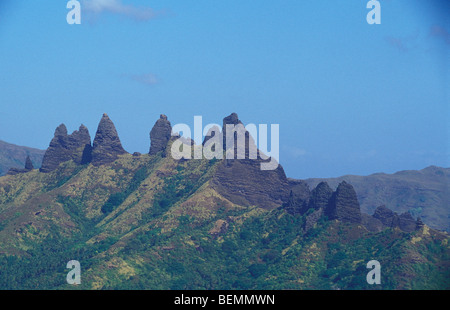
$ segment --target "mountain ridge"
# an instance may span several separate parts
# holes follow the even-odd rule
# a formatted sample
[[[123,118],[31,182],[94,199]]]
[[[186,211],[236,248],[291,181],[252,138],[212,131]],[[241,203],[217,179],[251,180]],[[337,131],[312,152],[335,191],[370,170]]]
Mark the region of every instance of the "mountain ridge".
[[[393,210],[399,212],[409,212],[414,216],[419,216],[429,225],[438,229],[450,231],[450,168],[445,168],[434,166],[430,166],[420,170],[403,170],[392,174],[382,173],[377,173],[366,176],[348,175],[335,178],[312,178],[304,180],[311,187],[315,187],[319,182],[326,181],[332,188],[344,180],[351,183],[355,187],[363,212],[369,213],[373,213],[377,207],[384,205]]]
[[[371,215],[362,212],[355,189],[350,182],[342,182],[334,189],[324,182],[311,191],[306,181],[288,179],[281,166],[275,171],[259,171],[259,158],[254,163],[248,159],[175,159],[168,155],[177,138],[166,139],[167,126],[155,123],[151,136],[160,137],[156,154],[130,154],[126,152],[105,155],[106,161],[92,162],[77,161],[81,157],[72,155],[85,153],[63,131],[57,133],[58,143],[49,143],[50,159],[65,159],[49,171],[42,172],[36,169],[0,178],[0,264],[4,270],[0,273],[0,288],[34,288],[67,289],[64,267],[68,260],[78,259],[84,268],[81,289],[348,289],[404,289],[425,288],[448,289],[448,234],[431,228],[417,219],[385,209],[379,209]],[[382,287],[371,287],[365,282],[366,264],[371,259],[381,260],[386,276]],[[111,120],[107,120],[108,130],[98,130],[96,135],[106,131],[108,139],[99,139],[96,147],[116,152],[118,139]],[[233,114],[223,120],[238,122],[238,116]]]
[[[0,140],[0,176],[6,175],[6,174],[10,168],[24,168],[27,156],[29,155],[34,167],[40,167],[45,150],[42,150],[25,146],[21,146],[10,143]]]

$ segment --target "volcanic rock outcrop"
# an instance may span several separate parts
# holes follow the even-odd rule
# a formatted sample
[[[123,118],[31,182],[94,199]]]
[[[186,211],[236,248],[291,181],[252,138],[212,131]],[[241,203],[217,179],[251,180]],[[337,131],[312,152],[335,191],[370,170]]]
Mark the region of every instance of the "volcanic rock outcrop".
[[[7,173],[7,175],[15,175],[29,172],[33,170],[34,168],[33,164],[30,158],[30,156],[27,156],[25,163],[25,167],[24,169],[16,168],[11,168]]]
[[[78,164],[84,164],[89,162],[91,158],[91,140],[88,129],[83,125],[81,125],[78,131],[74,131],[71,135],[67,135],[67,130],[66,125],[62,124],[56,128],[54,136],[50,143],[49,147],[45,153],[40,171],[46,173],[53,171],[62,163],[71,160]]]
[[[380,220],[368,214],[362,212],[361,217],[362,224],[368,231],[373,232],[378,232],[382,231],[385,227],[384,226]]]
[[[290,180],[291,190],[288,202],[283,205],[286,211],[291,214],[307,214],[303,228],[305,233],[314,226],[320,218],[324,215],[331,219],[337,219],[344,222],[357,223],[361,223],[361,216],[360,206],[355,192],[352,185],[342,181],[334,193],[326,182],[319,183],[311,192],[305,189],[306,183],[293,182],[293,180]]]
[[[405,232],[411,232],[423,226],[420,217],[416,221],[408,211],[399,215],[395,212],[387,208],[384,205],[377,208],[374,213],[373,217],[381,222],[384,228],[398,228]]]
[[[92,165],[97,166],[110,163],[116,160],[118,156],[127,153],[123,148],[121,143],[117,132],[113,122],[110,120],[109,116],[105,113],[102,118],[100,122],[93,142],[92,157]]]
[[[288,179],[290,189],[290,193],[289,198],[287,202],[284,206],[287,212],[293,215],[297,214],[301,214],[305,213],[308,209],[310,200],[311,192],[307,183],[301,180]]]
[[[275,170],[261,170],[261,163],[266,161],[260,157],[261,153],[256,148],[255,142],[251,136],[244,128],[236,113],[229,115],[223,119],[222,140],[224,144],[224,151],[228,148],[228,152],[235,152],[230,157],[234,159],[224,159],[218,166],[216,172],[211,181],[211,185],[223,196],[232,202],[238,204],[251,206],[252,205],[269,209],[281,206],[288,201],[290,193],[289,183],[287,179],[283,168],[279,164]],[[236,142],[239,135],[245,135],[245,145],[244,150],[238,148],[238,142],[234,144],[234,149],[230,146],[226,146],[227,134],[234,134],[231,138]],[[232,133],[227,133],[226,124],[239,125]],[[254,160],[249,156],[249,152],[254,150]],[[245,159],[240,159],[240,156]]]
[[[234,203],[247,206],[257,206],[268,209],[272,209],[280,206],[289,199],[289,188],[285,172],[281,166],[274,170],[270,170],[264,171],[260,169],[260,164],[257,160],[245,159],[240,160],[225,160],[218,165],[216,172],[211,181],[211,185],[223,196]]]
[[[27,156],[25,163],[25,170],[30,171],[34,169],[33,163],[32,162],[30,156]]]
[[[344,181],[340,183],[336,190],[331,197],[329,205],[325,212],[329,219],[337,219],[345,222],[356,223],[361,223],[361,214],[359,202],[358,203],[357,195],[352,185]]]
[[[309,208],[313,208],[317,210],[321,209],[326,210],[328,207],[331,198],[333,193],[333,191],[329,186],[327,182],[320,182],[316,187],[311,193],[311,196],[309,202]]]
[[[416,221],[409,212],[405,212],[405,213],[400,214],[399,219],[399,227],[402,231],[407,232],[411,232],[415,230],[417,225]]]
[[[166,148],[169,141],[171,139],[172,131],[171,123],[168,120],[166,115],[161,114],[159,119],[157,120],[150,133],[150,137],[151,143],[149,154],[151,155],[155,155],[162,151],[162,157],[166,157]]]
[[[232,114],[224,118],[223,121],[222,133],[223,141],[223,149],[226,150],[227,148],[227,140],[226,142],[227,136],[227,125],[232,125],[237,126],[235,125],[241,124],[243,125],[241,121],[239,119],[237,114],[236,113],[232,113]]]
[[[388,228],[397,228],[405,232],[411,232],[425,226],[420,218],[414,220],[410,213],[406,212],[399,215],[391,210],[383,206],[378,207],[373,216],[360,212],[360,205],[356,193],[352,185],[344,181],[340,183],[334,192],[329,186],[327,182],[321,182],[310,192],[306,184],[298,180],[289,179],[289,184],[291,189],[287,202],[283,204],[283,208],[289,213],[293,215],[306,215],[303,230],[305,233],[313,227],[322,216],[326,216],[331,220],[336,219],[345,222],[361,224],[372,232],[378,232]]]
[[[398,227],[399,225],[399,218],[397,214],[393,211],[389,209],[386,206],[382,205],[384,206],[379,206],[375,211],[373,215],[373,217],[379,220],[383,225],[383,226],[392,228],[394,227]]]

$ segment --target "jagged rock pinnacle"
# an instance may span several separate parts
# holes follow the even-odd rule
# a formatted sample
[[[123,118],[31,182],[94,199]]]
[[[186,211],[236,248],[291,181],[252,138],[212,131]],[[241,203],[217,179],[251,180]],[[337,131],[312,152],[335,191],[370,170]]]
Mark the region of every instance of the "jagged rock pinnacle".
[[[33,163],[32,162],[30,158],[30,156],[27,156],[25,163],[25,170],[30,171],[34,169]]]
[[[26,173],[31,171],[34,169],[33,165],[29,156],[27,156],[25,163],[25,167],[24,169],[16,168],[10,168],[6,175],[14,175]]]
[[[116,160],[118,156],[126,153],[122,146],[117,132],[114,124],[106,113],[104,113],[100,122],[98,126],[96,134],[94,139],[92,151],[92,165],[98,166],[104,164],[110,163]]]
[[[259,206],[265,208],[271,208],[278,207],[288,202],[290,195],[289,184],[284,171],[281,165],[277,165],[277,168],[273,170],[261,170],[261,164],[263,161],[259,156],[259,152],[251,136],[239,119],[237,113],[233,113],[223,119],[222,140],[226,153],[233,152],[232,156],[228,157],[219,164],[211,181],[211,186],[223,196],[235,204]],[[229,150],[226,149],[227,131],[226,126],[227,124],[236,126],[231,138],[235,140],[234,150],[230,144]],[[245,134],[245,145],[244,150],[240,150],[236,141]]]
[[[157,120],[150,133],[151,147],[150,145],[149,155],[155,155],[161,151],[164,158],[166,156],[165,151],[168,143],[171,137],[172,131],[171,123],[168,120],[166,115],[161,114],[159,119]]]
[[[233,113],[223,119],[222,136],[223,134],[223,149],[226,150],[227,148],[226,144],[227,130],[226,125],[235,125],[242,124],[242,123],[239,119],[238,115],[235,113]]]
[[[357,195],[352,185],[344,181],[338,185],[338,187],[331,197],[329,205],[325,213],[329,219],[336,219],[340,220],[344,222],[357,223],[361,223],[361,216],[360,205],[357,198]]]
[[[53,171],[62,163],[71,160],[78,164],[83,164],[90,161],[91,141],[88,129],[83,125],[81,125],[78,131],[74,131],[71,135],[68,135],[66,126],[62,124],[55,129],[54,137],[51,141],[49,147],[45,153],[40,171],[46,173]]]
[[[312,192],[309,204],[309,207],[317,210],[320,209],[326,210],[328,207],[330,199],[333,193],[333,191],[329,186],[327,182],[320,182]]]

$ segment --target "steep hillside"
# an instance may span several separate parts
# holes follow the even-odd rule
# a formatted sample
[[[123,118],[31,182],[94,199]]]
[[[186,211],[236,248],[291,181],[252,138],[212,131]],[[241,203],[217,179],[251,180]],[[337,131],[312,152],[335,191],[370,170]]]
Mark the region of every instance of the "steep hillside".
[[[25,165],[26,156],[30,156],[32,162],[35,167],[39,168],[41,165],[43,156],[46,151],[27,147],[19,146],[2,141],[0,141],[0,177],[6,174],[10,168],[23,168]]]
[[[313,179],[309,179],[305,180],[312,189],[318,184],[323,181],[327,182],[331,187],[335,187],[344,180],[352,184],[356,190],[361,206],[362,211],[372,215],[376,208],[383,205],[397,212],[409,212],[415,217],[420,216],[425,223],[431,227],[443,230],[450,231],[450,168],[442,168],[434,166],[429,167],[418,171],[413,170],[403,171],[392,174],[379,173],[366,176],[360,176],[348,175],[337,178]]]
[[[387,209],[380,209],[372,216],[361,213],[355,190],[350,183],[343,182],[333,189],[323,182],[311,191],[305,182],[287,179],[281,166],[272,172],[255,169],[255,162],[250,160],[190,159],[175,159],[168,155],[177,137],[166,138],[172,127],[163,114],[152,130],[152,142],[149,154],[130,154],[124,151],[112,121],[104,114],[91,145],[87,128],[82,127],[70,135],[62,125],[58,127],[47,151],[42,169],[0,177],[0,289],[75,289],[66,283],[66,263],[77,259],[82,265],[82,282],[79,289],[449,289],[449,236],[403,214],[399,215]],[[382,285],[372,286],[366,282],[367,262],[376,259],[383,265]]]

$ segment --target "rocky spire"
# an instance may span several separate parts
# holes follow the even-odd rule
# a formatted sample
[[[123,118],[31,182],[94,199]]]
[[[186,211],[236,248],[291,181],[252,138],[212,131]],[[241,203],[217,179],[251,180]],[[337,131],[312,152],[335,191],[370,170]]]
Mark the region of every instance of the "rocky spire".
[[[405,232],[411,232],[417,229],[423,225],[422,221],[418,218],[416,221],[409,212],[405,212],[399,215],[395,212],[389,209],[384,205],[379,207],[374,211],[373,217],[381,222],[384,228],[398,228]]]
[[[7,175],[14,175],[26,173],[31,171],[34,169],[33,165],[29,156],[27,156],[25,163],[25,167],[24,169],[16,168],[10,168],[8,172],[7,171]]]
[[[317,210],[323,208],[321,209],[326,210],[329,204],[333,191],[329,186],[327,182],[320,182],[316,187],[311,193],[311,197],[309,203],[309,208],[313,208]]]
[[[244,158],[255,159],[261,159],[262,152],[257,149],[256,143],[249,131],[247,131],[244,124],[240,121],[238,115],[235,113],[233,113],[223,119],[223,125],[221,134],[222,138],[223,146],[223,150],[226,151],[227,157],[228,158],[240,159]],[[231,149],[231,146],[227,146],[227,138],[234,141],[234,149]],[[227,133],[227,125],[234,125],[233,132]],[[243,148],[239,147],[240,143],[244,143]],[[267,159],[267,155],[262,158]],[[233,135],[230,137],[228,136]]]
[[[164,158],[167,145],[171,137],[172,131],[171,123],[168,120],[166,115],[161,114],[159,119],[157,120],[150,133],[150,137],[151,143],[149,154],[151,155],[155,155],[161,151]]]
[[[82,124],[78,131],[74,131],[69,137],[69,142],[71,146],[72,152],[72,158],[76,164],[85,164],[90,162],[92,158],[92,154],[91,139],[88,129]]]
[[[62,163],[71,159],[70,152],[68,148],[68,137],[66,125],[62,124],[56,128],[53,139],[51,141],[49,146],[44,155],[43,160],[40,171],[46,173],[50,172],[54,170]]]
[[[223,134],[223,150],[226,150],[226,142],[227,130],[227,126],[225,125],[235,125],[242,124],[242,123],[239,119],[238,115],[235,113],[233,113],[223,119],[222,136]]]
[[[290,193],[288,201],[284,205],[286,211],[292,215],[301,214],[305,213],[308,209],[309,201],[311,194],[311,192],[308,185],[305,181],[301,180],[288,179],[290,189]]]
[[[242,134],[245,130],[245,159],[226,159],[219,164],[211,181],[211,186],[223,196],[234,203],[249,206],[257,206],[268,209],[279,207],[288,202],[291,190],[283,168],[277,164],[276,168],[272,170],[261,170],[261,164],[263,161],[258,155],[258,151],[252,137],[244,128],[236,113],[233,113],[223,119],[223,126],[220,140],[226,145],[227,124],[237,125],[241,124],[242,128],[236,130],[237,135]],[[253,146],[256,159],[252,159],[248,155]],[[239,149],[236,152],[237,144],[235,142],[235,150],[233,158],[242,154]],[[295,190],[292,194],[295,195]]]
[[[74,131],[71,135],[68,135],[66,126],[63,123],[56,128],[54,136],[44,156],[42,165],[40,171],[46,173],[54,170],[62,163],[71,160],[78,164],[88,163],[90,161],[91,153],[91,140],[88,129],[83,125],[81,125],[78,131]]]
[[[104,113],[102,118],[100,122],[93,142],[92,155],[92,164],[97,166],[110,163],[116,160],[118,156],[126,153],[121,144],[118,134],[114,125],[106,113]]]
[[[360,206],[357,197],[356,193],[352,185],[347,183],[344,180],[338,187],[330,199],[330,203],[325,213],[329,219],[336,219],[340,220],[344,222],[357,223],[361,223],[361,215]]]
[[[30,171],[34,169],[33,163],[32,162],[30,158],[30,156],[27,156],[25,163],[25,170]]]

